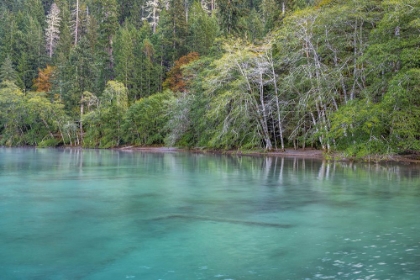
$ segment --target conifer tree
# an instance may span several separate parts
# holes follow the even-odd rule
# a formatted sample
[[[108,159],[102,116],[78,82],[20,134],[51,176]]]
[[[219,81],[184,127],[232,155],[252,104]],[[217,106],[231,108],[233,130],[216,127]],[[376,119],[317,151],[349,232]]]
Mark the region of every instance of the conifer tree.
[[[51,6],[51,8],[46,20],[47,24],[47,27],[45,31],[46,45],[46,49],[49,57],[52,58],[54,51],[55,47],[56,47],[60,37],[60,25],[61,19],[60,14],[60,10],[54,2]]]
[[[81,26],[80,19],[80,4],[79,0],[76,0],[75,6],[72,12],[73,16],[73,27],[74,45],[76,46],[78,42],[79,37],[81,32],[80,31]]]
[[[178,58],[184,55],[188,52],[186,44],[187,32],[188,29],[186,20],[185,9],[182,0],[172,0],[168,3],[170,3],[169,9],[162,11],[161,16],[161,22],[159,30],[162,40],[161,42],[164,49],[163,53],[166,66],[171,66]]]
[[[147,15],[141,19],[148,21],[152,28],[154,34],[155,32],[156,34],[156,29],[159,21],[160,15],[161,9],[162,11],[161,1],[159,0],[151,0],[147,1],[145,6],[144,9],[146,11]]]
[[[135,28],[126,22],[124,27],[119,29],[116,36],[115,53],[115,67],[116,79],[124,84],[124,85],[129,91],[128,95],[131,99],[131,95],[134,84],[134,79],[133,74],[135,74],[135,62],[136,62],[134,53],[135,37]]]
[[[240,19],[245,13],[245,5],[244,0],[217,0],[218,8],[217,8],[220,21],[220,25],[223,32],[227,35],[236,35],[239,30],[238,24]]]
[[[14,83],[17,81],[18,77],[17,73],[14,68],[13,64],[10,58],[11,57],[7,57],[2,64],[0,70],[0,81],[3,82],[7,81],[14,82]]]
[[[106,85],[106,81],[112,80],[115,76],[114,71],[114,37],[119,26],[118,21],[118,15],[117,0],[93,0],[94,7],[94,11],[95,17],[99,20],[98,37],[98,45],[100,48],[99,50],[104,71],[102,73],[102,83]]]
[[[190,52],[197,52],[201,55],[207,55],[210,51],[214,41],[217,35],[219,30],[217,22],[215,15],[208,15],[199,2],[195,2],[190,9],[189,16],[188,24],[188,28],[189,34],[187,44]]]

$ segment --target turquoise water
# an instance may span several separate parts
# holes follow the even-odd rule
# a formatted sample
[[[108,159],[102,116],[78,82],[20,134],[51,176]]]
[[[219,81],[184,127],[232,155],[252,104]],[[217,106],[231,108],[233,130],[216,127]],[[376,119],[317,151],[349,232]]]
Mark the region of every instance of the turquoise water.
[[[87,150],[15,149],[0,148],[0,279],[305,279],[420,279],[420,167],[396,165],[354,165],[343,163],[328,163],[316,160],[208,155],[180,153],[149,153]]]

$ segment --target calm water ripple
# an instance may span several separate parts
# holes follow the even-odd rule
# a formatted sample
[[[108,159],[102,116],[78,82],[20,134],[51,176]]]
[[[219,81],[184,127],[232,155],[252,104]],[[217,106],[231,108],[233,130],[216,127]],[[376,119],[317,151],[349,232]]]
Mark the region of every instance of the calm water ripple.
[[[178,153],[156,153],[59,149],[0,148],[0,279],[275,279],[409,279],[420,279],[420,166],[388,164],[371,164],[330,163],[317,160],[289,159],[270,157],[243,157]]]

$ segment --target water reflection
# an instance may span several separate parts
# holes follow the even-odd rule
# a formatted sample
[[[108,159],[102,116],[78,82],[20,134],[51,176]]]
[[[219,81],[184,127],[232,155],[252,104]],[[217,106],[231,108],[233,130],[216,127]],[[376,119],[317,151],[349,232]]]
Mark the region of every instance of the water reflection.
[[[82,279],[123,279],[127,276],[138,279],[407,279],[419,279],[420,246],[418,214],[420,210],[419,166],[390,164],[358,164],[347,162],[331,162],[313,159],[177,153],[156,153],[66,149],[0,149],[0,237],[4,244],[0,248],[0,270],[4,279],[44,279],[51,278]]]

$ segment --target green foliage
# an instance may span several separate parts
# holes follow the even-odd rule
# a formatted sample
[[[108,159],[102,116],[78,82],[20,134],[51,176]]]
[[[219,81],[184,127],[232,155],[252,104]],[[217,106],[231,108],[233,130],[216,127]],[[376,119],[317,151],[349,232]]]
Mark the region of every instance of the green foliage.
[[[1,132],[2,136],[0,144],[9,146],[26,145],[38,145],[42,142],[42,145],[52,144],[57,145],[61,140],[60,136],[61,130],[60,125],[62,124],[57,120],[63,120],[65,116],[62,105],[58,103],[52,103],[46,98],[44,93],[39,93],[31,92],[25,95],[11,82],[3,82],[0,91],[0,105],[1,111],[0,116]]]
[[[240,19],[246,12],[245,0],[220,0],[217,2],[218,6],[218,16],[220,20],[220,26],[225,35],[233,35],[238,34],[239,30],[239,23]]]
[[[190,9],[189,14],[189,18],[188,25],[189,35],[187,45],[190,52],[198,52],[202,56],[209,54],[215,39],[219,32],[219,28],[215,14],[209,16],[203,9],[200,2],[196,1]]]
[[[18,79],[18,77],[17,73],[14,68],[11,60],[8,56],[2,64],[0,70],[0,81],[4,82],[7,81],[13,82],[16,83]]]
[[[391,0],[389,1],[383,1],[381,6],[384,11],[383,17],[378,24],[377,28],[372,31],[372,35],[370,41],[370,45],[363,60],[370,64],[370,71],[367,80],[369,83],[369,93],[372,98],[380,99],[387,92],[388,81],[392,80],[393,76],[401,70],[407,70],[411,68],[420,68],[420,56],[418,53],[418,46],[420,42],[418,26],[416,24],[420,10],[420,0],[403,0],[399,1]]]
[[[118,19],[118,6],[116,0],[92,0],[92,9],[95,16],[98,22],[98,27],[96,55],[98,60],[102,64],[100,77],[105,85],[106,81],[113,80],[115,76],[114,69],[114,53],[113,44],[114,38],[119,26]]]
[[[384,154],[393,152],[388,139],[389,131],[388,125],[389,120],[389,116],[386,109],[380,104],[374,104],[368,100],[361,100],[353,101],[342,107],[335,113],[331,116],[331,129],[328,136],[335,140],[337,150],[344,150],[348,156],[355,157],[362,157],[367,155],[380,154]]]
[[[83,116],[82,120],[85,128],[85,133],[83,146],[93,148],[111,148],[123,144],[123,123],[124,117],[128,108],[128,99],[127,90],[121,82],[109,81],[100,99],[100,106],[95,110],[90,112]]]
[[[252,9],[249,14],[245,17],[241,17],[241,23],[240,25],[244,27],[243,35],[242,36],[251,42],[255,43],[262,39],[265,34],[264,29],[264,23],[263,23],[259,14],[255,9]]]
[[[261,3],[260,8],[262,15],[262,21],[264,24],[264,28],[265,32],[269,32],[270,31],[274,28],[276,23],[279,19],[280,15],[280,9],[281,9],[277,1],[273,0],[263,0]]]
[[[130,90],[129,96],[136,94],[132,93],[130,89],[133,89],[135,84],[135,67],[136,65],[134,49],[136,31],[134,27],[126,23],[124,27],[119,29],[116,36],[115,53],[115,62],[116,79],[124,83],[125,87]]]
[[[23,120],[25,112],[24,107],[23,93],[21,91],[15,84],[9,81],[3,81],[0,86],[0,123],[1,127],[0,129],[2,136],[0,144],[9,146],[16,145],[24,145],[23,141],[24,127]]]
[[[124,27],[120,28],[116,35],[115,52],[115,64],[116,80],[124,83],[128,90],[129,102],[133,103],[141,97],[149,96],[159,91],[162,82],[161,75],[161,68],[159,59],[155,45],[152,41],[153,37],[149,24],[145,24],[142,28],[137,30],[131,24],[126,24]]]
[[[177,59],[184,55],[188,53],[188,48],[186,44],[186,41],[188,33],[188,27],[186,19],[186,13],[184,5],[182,0],[169,0],[169,9],[165,9],[161,12],[160,17],[159,24],[156,35],[160,37],[163,50],[162,53],[163,59],[165,64],[170,67]]]
[[[169,91],[168,91],[143,98],[137,101],[130,107],[125,116],[124,121],[124,139],[127,143],[131,143],[137,145],[148,145],[163,144],[167,133],[166,124],[168,120],[168,107],[174,97],[173,93]]]
[[[385,95],[383,105],[391,112],[389,125],[390,131],[390,140],[392,141],[398,152],[402,152],[416,150],[420,150],[420,69],[411,69],[407,71],[399,73],[390,81],[388,91]]]
[[[51,139],[44,139],[40,142],[39,142],[37,146],[38,148],[55,147],[59,145],[60,143],[60,141],[54,138],[49,138]]]
[[[57,72],[55,76],[53,76],[53,84],[52,93],[57,95],[63,102],[69,115],[74,117],[78,116],[80,111],[79,107],[82,94],[85,91],[95,92],[96,88],[100,88],[97,84],[99,79],[97,65],[89,47],[88,42],[86,38],[82,38],[77,46],[71,49],[71,51],[67,58],[63,58],[62,64],[57,67]]]
[[[193,105],[196,100],[195,96],[189,94],[183,93],[175,98],[171,99],[168,105],[168,121],[165,127],[166,127],[168,133],[165,139],[165,143],[169,146],[175,146],[192,147],[196,145],[196,139],[194,139],[194,124],[193,126],[194,120],[191,113]]]

